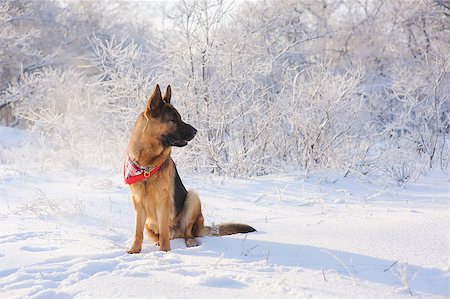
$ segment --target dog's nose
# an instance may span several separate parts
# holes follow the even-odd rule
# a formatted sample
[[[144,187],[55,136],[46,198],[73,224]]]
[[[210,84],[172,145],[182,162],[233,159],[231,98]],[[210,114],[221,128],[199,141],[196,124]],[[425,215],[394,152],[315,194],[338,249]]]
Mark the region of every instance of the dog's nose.
[[[197,130],[195,128],[191,126],[191,132],[192,136],[195,136],[197,132]]]
[[[197,130],[195,128],[188,124],[186,124],[185,131],[185,138],[189,141],[193,139],[197,132]]]

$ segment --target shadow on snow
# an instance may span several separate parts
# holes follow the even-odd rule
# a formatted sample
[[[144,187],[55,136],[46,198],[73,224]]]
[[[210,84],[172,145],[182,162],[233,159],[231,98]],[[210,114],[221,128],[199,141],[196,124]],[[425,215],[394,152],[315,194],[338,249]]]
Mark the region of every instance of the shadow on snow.
[[[401,288],[405,287],[406,280],[411,291],[426,294],[449,296],[450,273],[439,269],[422,267],[414,265],[406,265],[400,261],[389,260],[348,252],[298,244],[290,244],[249,239],[245,236],[233,236],[231,237],[211,237],[201,238],[201,247],[185,250],[183,245],[176,240],[172,241],[174,251],[178,254],[201,256],[207,255],[239,260],[244,263],[262,261],[267,261],[268,264],[316,270],[327,272],[335,272],[348,277],[355,283],[360,280],[388,285]]]

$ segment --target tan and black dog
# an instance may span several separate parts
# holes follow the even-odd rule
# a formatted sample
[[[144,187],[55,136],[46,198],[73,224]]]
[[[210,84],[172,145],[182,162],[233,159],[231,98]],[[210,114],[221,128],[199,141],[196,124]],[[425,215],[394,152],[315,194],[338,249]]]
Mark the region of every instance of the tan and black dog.
[[[198,246],[195,237],[254,232],[255,229],[245,224],[229,223],[211,227],[204,225],[204,220],[201,209],[201,204],[198,194],[193,191],[187,191],[180,178],[171,156],[171,146],[183,147],[194,137],[197,131],[190,125],[183,122],[179,113],[171,104],[171,89],[169,84],[163,97],[159,85],[157,85],[147,104],[145,111],[141,113],[136,122],[128,148],[128,155],[125,161],[124,172],[126,183],[130,184],[133,202],[135,209],[135,230],[133,242],[127,253],[139,253],[142,247],[144,228],[145,227],[151,240],[158,243],[162,251],[170,251],[170,239],[177,238],[184,238],[188,247]]]

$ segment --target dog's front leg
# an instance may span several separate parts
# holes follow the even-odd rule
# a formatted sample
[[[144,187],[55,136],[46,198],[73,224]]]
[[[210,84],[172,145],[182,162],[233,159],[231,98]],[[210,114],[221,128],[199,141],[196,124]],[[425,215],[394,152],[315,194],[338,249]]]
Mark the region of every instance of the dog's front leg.
[[[129,254],[140,253],[142,248],[143,236],[146,217],[145,211],[143,207],[139,205],[135,205],[135,228],[134,239],[132,245],[128,251],[127,251]]]
[[[169,200],[170,199],[166,198],[159,201],[160,203],[157,208],[157,214],[159,230],[159,239],[160,251],[170,251],[170,227],[169,229],[170,223],[170,210],[169,212],[170,207]]]

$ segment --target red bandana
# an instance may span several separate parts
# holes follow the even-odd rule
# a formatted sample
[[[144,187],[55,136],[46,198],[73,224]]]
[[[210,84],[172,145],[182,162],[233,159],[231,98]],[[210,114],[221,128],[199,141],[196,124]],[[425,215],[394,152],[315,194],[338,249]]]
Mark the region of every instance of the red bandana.
[[[132,160],[128,154],[127,154],[125,158],[124,165],[124,178],[125,184],[129,184],[130,185],[139,181],[144,180],[158,171],[164,163],[166,161],[163,161],[160,165],[156,166],[153,168],[143,167],[139,166],[136,162]]]

